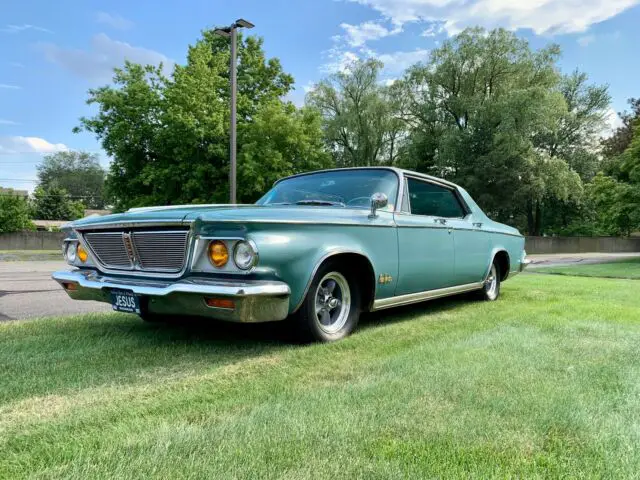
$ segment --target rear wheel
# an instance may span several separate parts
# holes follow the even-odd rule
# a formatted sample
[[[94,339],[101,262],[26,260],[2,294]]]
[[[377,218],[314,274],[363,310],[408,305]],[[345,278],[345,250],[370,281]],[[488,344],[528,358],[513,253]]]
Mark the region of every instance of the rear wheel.
[[[341,339],[350,334],[357,325],[360,313],[361,296],[352,272],[339,267],[336,262],[328,262],[319,269],[311,284],[303,303],[292,319],[295,323],[300,338],[304,341],[314,341],[327,342]]]
[[[484,282],[483,288],[480,292],[481,299],[488,301],[495,301],[499,297],[500,291],[501,282],[500,277],[500,269],[495,259],[492,265],[488,275]]]

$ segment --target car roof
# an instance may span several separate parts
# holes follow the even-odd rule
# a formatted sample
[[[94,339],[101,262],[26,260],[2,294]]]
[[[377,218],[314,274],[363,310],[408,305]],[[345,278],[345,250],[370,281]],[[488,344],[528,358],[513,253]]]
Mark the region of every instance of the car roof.
[[[361,170],[365,170],[369,169],[374,170],[387,170],[395,172],[400,178],[404,175],[421,178],[452,187],[457,189],[460,188],[458,185],[443,179],[422,173],[400,168],[387,166],[365,166],[361,167],[349,167],[326,169],[301,173],[285,177],[276,181],[274,185],[279,183],[284,180],[313,174],[338,171]]]

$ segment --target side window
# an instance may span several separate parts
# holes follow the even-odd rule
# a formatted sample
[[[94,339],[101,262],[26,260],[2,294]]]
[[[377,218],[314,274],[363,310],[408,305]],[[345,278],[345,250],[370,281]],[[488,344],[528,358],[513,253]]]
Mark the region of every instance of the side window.
[[[411,209],[411,213],[415,215],[421,215],[452,218],[460,218],[465,216],[464,210],[453,191],[444,187],[427,182],[418,180],[412,178],[408,178],[409,201]]]

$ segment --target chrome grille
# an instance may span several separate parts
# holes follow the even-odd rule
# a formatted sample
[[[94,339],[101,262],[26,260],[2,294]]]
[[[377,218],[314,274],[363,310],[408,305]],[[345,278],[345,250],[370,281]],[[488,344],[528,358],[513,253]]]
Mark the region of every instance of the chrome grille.
[[[185,265],[188,245],[188,230],[157,231],[159,230],[139,231],[134,231],[121,232],[96,232],[84,233],[84,239],[101,264],[108,269],[130,270],[148,272],[179,273]]]
[[[184,264],[187,246],[187,232],[183,231],[165,232],[132,232],[132,238],[136,252],[139,265],[142,270],[161,271],[169,271],[176,272],[181,270]]]
[[[94,252],[100,262],[109,268],[123,269],[131,269],[133,265],[125,245],[122,232],[102,232],[98,233],[86,233],[84,237],[92,251]]]

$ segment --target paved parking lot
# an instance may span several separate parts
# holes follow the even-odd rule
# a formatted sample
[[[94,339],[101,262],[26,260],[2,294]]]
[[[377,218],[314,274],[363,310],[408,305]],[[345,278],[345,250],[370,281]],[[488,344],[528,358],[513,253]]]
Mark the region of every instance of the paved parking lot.
[[[65,315],[90,312],[111,311],[111,307],[107,304],[96,302],[71,300],[58,284],[51,277],[51,273],[56,270],[67,269],[68,265],[63,261],[13,261],[9,262],[0,262],[0,321],[6,320]]]
[[[109,312],[112,308],[107,304],[98,302],[80,301],[72,301],[56,282],[51,279],[50,274],[56,270],[67,269],[68,265],[62,261],[0,261],[0,321],[6,320],[53,316],[68,315],[91,312]],[[566,265],[582,263],[601,263],[629,257],[640,257],[640,252],[631,254],[568,254],[546,255],[531,255],[532,264],[530,268],[536,268],[557,265]]]

